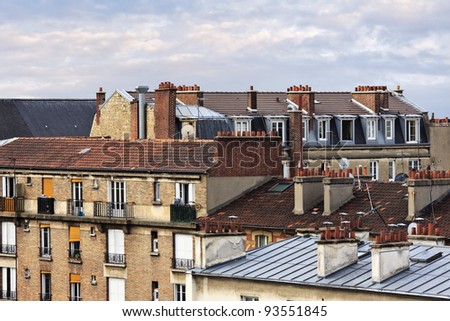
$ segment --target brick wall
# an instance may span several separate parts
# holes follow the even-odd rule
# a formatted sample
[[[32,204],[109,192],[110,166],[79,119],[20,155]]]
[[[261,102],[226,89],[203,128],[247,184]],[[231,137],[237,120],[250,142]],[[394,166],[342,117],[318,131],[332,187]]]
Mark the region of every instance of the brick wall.
[[[154,119],[155,123],[154,130],[155,138],[163,139],[167,139],[174,138],[176,133],[176,88],[173,84],[169,82],[165,82],[160,84],[158,89],[155,90],[155,96]]]
[[[380,113],[382,107],[384,109],[389,109],[389,92],[387,91],[385,86],[357,86],[352,94],[352,98],[370,109],[376,113]]]
[[[315,93],[311,91],[311,87],[307,86],[295,86],[295,85],[288,88],[287,93],[287,98],[299,106],[304,110],[311,116],[315,113],[315,102],[314,104],[315,97]]]

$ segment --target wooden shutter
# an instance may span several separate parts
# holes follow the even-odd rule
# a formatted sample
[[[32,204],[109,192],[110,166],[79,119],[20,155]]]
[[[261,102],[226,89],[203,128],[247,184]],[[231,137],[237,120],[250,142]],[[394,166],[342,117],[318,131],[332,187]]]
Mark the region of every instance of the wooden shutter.
[[[70,274],[70,283],[79,283],[81,282],[81,278],[80,274]]]
[[[46,197],[51,198],[53,197],[53,189],[52,178],[43,178],[42,181],[42,186],[43,184],[42,191],[43,193]]]
[[[69,229],[69,242],[79,242],[80,240],[80,227],[72,226],[70,226]]]

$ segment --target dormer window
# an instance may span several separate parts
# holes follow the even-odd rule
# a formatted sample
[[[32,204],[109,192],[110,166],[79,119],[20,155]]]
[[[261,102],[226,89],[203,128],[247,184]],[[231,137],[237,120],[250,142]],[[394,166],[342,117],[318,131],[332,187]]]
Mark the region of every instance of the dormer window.
[[[268,118],[270,122],[269,126],[270,126],[271,131],[276,133],[276,135],[281,137],[282,139],[282,143],[285,143],[287,139],[287,128],[286,123],[288,118],[287,117],[277,116],[269,116]]]
[[[418,118],[414,118],[410,117],[412,118],[406,118],[405,121],[405,133],[406,143],[416,143],[420,142],[420,119]]]
[[[319,142],[320,141],[324,141],[328,140],[328,135],[330,124],[330,119],[328,118],[320,118],[316,121],[318,121],[318,133],[317,133]]]
[[[367,119],[367,140],[376,140],[377,138],[378,120],[376,119]]]
[[[340,136],[340,140],[343,141],[354,141],[354,137],[355,135],[354,133],[355,129],[354,122],[356,118],[356,116],[350,115],[338,115],[335,117],[339,120],[340,128],[339,126]]]
[[[394,138],[394,119],[385,119],[385,139],[388,140],[393,140]]]
[[[252,131],[251,130],[251,118],[235,118],[234,121],[235,132],[241,134],[244,132]]]

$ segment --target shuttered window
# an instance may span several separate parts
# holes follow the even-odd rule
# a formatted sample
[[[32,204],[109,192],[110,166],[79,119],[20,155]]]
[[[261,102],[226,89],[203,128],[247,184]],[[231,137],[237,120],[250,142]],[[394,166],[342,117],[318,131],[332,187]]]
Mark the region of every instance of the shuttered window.
[[[111,301],[125,301],[125,279],[113,278],[109,278],[108,281],[108,300]]]
[[[69,228],[69,242],[79,242],[80,240],[80,227],[72,226],[70,227]]]

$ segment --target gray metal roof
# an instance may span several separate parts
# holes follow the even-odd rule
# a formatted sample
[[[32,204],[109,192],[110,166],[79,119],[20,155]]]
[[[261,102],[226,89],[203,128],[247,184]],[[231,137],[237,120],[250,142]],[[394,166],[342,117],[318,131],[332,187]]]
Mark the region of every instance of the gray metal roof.
[[[193,270],[193,275],[198,275],[251,280],[294,284],[379,292],[401,295],[446,299],[450,299],[450,247],[445,247],[418,245],[412,245],[410,249],[411,261],[410,268],[380,283],[373,282],[371,278],[371,259],[369,243],[362,243],[359,247],[359,258],[358,262],[342,269],[324,278],[317,277],[317,238],[296,236],[288,239],[270,244],[264,247],[249,251],[245,257],[223,263],[200,270]],[[434,254],[442,251],[442,256],[429,263],[423,262],[416,262],[413,258],[426,256],[430,253]]]
[[[223,119],[226,117],[225,116],[217,112],[205,107],[196,105],[185,105],[177,104],[176,109],[176,116],[180,118],[189,118],[210,119],[214,118],[217,119]]]

